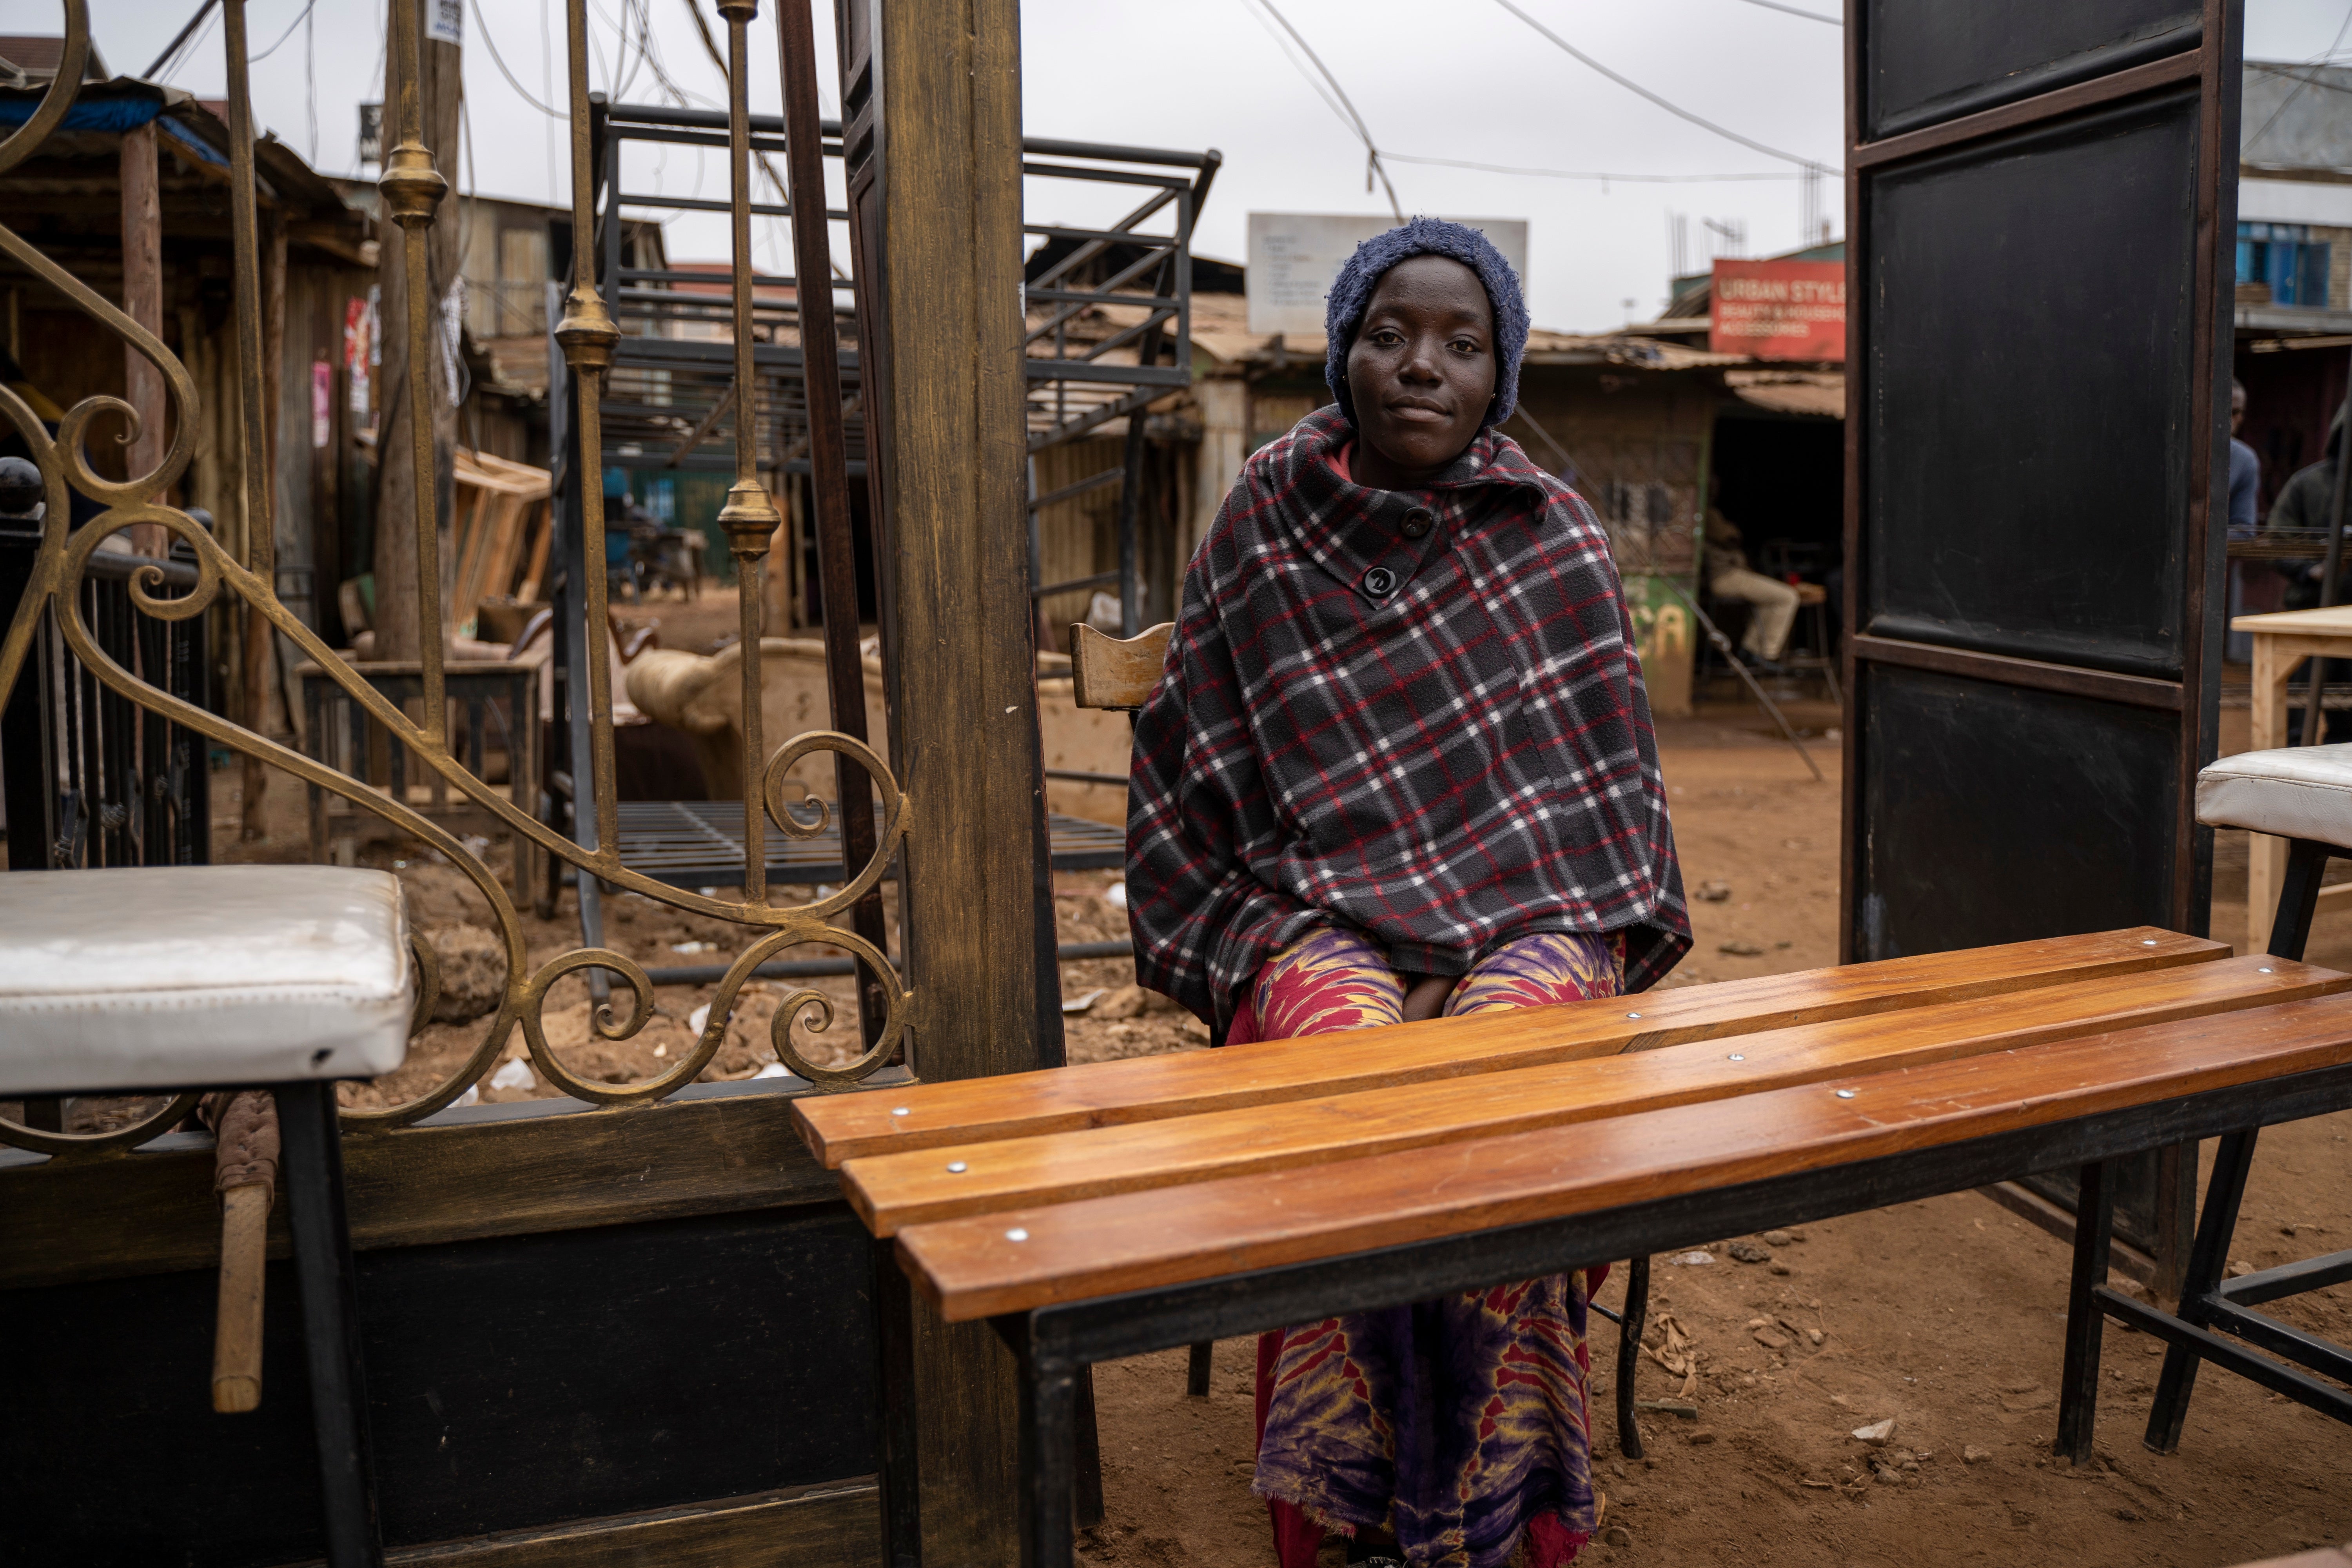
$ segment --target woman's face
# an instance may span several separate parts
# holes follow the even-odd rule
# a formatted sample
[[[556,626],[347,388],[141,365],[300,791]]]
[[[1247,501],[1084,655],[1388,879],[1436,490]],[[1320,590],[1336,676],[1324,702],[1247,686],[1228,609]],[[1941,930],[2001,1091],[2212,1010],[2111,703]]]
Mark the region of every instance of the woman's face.
[[[1448,258],[1420,255],[1395,265],[1378,282],[1348,356],[1347,373],[1360,442],[1353,474],[1358,483],[1382,489],[1418,488],[1449,466],[1475,437],[1497,383],[1492,308],[1483,287],[1471,268]]]

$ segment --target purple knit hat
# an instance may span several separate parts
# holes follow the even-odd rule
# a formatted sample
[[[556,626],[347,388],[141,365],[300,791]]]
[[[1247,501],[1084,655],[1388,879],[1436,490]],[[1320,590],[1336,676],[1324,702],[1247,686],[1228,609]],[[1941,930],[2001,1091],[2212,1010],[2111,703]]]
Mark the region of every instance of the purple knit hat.
[[[1418,216],[1360,243],[1336,278],[1327,299],[1327,382],[1351,426],[1356,421],[1346,375],[1347,358],[1380,278],[1400,262],[1420,255],[1442,255],[1470,268],[1485,288],[1494,314],[1497,363],[1496,393],[1481,427],[1500,425],[1515,409],[1519,368],[1530,325],[1520,280],[1507,261],[1482,231],[1448,220]]]

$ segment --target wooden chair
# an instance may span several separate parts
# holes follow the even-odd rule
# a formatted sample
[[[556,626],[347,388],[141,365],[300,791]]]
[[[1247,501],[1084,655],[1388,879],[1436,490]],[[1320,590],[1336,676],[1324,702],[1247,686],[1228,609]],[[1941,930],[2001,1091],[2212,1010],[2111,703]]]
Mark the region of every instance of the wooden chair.
[[[1161,678],[1173,623],[1155,625],[1129,639],[1116,639],[1082,622],[1070,626],[1068,639],[1076,700],[1080,706],[1136,711],[1143,706]],[[1646,1316],[1651,1259],[1638,1256],[1628,1262],[1624,1305],[1622,1314],[1592,1301],[1593,1310],[1621,1329],[1614,1381],[1616,1424],[1621,1450],[1630,1458],[1644,1457],[1636,1415],[1635,1383]],[[1197,1397],[1208,1394],[1213,1342],[1196,1342],[1189,1347],[1188,1394]]]
[[[0,899],[0,1096],[183,1094],[164,1117],[184,1116],[197,1089],[266,1085],[275,1101],[301,1306],[315,1442],[331,1568],[381,1564],[352,1263],[346,1217],[335,1080],[390,1073],[403,1063],[415,1008],[401,887],[388,872],[316,866],[230,866],[13,872]],[[262,1285],[268,1198],[281,1152],[233,1110],[219,1121],[223,1143],[241,1142],[245,1172],[223,1173],[225,1230],[214,1389],[216,1410],[250,1411],[259,1401]],[[49,1152],[66,1158],[79,1152],[72,1136],[50,1134]]]

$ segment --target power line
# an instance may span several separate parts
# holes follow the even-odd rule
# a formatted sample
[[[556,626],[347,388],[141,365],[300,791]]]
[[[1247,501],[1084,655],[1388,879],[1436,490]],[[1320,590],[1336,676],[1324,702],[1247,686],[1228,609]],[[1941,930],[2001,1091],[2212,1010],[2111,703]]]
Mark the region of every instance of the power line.
[[[1719,183],[1761,181],[1783,182],[1805,178],[1804,173],[1764,172],[1691,174],[1582,172],[1496,164],[1474,161],[1402,154],[1391,151],[1381,153],[1384,161],[1465,169],[1513,175],[1607,182],[1644,183]]]
[[[2279,105],[2252,137],[2246,138],[2242,145],[2251,146],[2272,128],[2300,94],[2304,88],[2314,84],[2315,79],[2307,74],[2297,76],[2298,85],[2285,95]],[[2305,63],[2306,68],[2316,66],[2332,56],[2342,44],[2347,30],[2352,30],[2352,8],[2347,8],[2345,18],[2327,51]],[[2296,75],[2291,70],[2282,74]]]
[[[212,15],[217,0],[202,0],[198,9],[151,65],[142,74],[143,79],[158,79],[157,73],[163,70],[190,44],[192,37]]]
[[[1402,225],[1404,218],[1397,196],[1385,171],[1381,165],[1381,155],[1365,122],[1335,77],[1296,27],[1292,26],[1271,0],[1256,0],[1264,8],[1297,43],[1344,106],[1346,117],[1367,149],[1370,173],[1377,174],[1389,198],[1397,222]]]
[[[271,55],[291,37],[294,31],[309,19],[315,5],[317,0],[308,0],[301,12],[270,46],[258,53],[248,57],[248,61],[257,63]]]
[[[551,120],[562,120],[567,118],[530,93],[519,80],[504,60],[491,35],[479,0],[473,0],[472,8],[476,27],[496,68],[512,89],[530,106]]]
[[[1747,0],[1747,3],[1834,26],[1843,26],[1842,18],[1824,15],[1780,3],[1780,0]]]
[[[1804,167],[1813,166],[1817,161],[1769,146],[1697,115],[1603,65],[1549,29],[1510,0],[1495,0],[1500,5],[1572,58],[1610,80],[1685,121],[1767,155]]]

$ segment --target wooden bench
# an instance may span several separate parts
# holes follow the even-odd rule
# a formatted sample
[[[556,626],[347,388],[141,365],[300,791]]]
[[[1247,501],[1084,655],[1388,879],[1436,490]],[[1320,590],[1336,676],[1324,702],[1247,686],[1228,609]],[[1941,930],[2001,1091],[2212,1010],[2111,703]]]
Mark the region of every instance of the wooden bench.
[[[798,1123],[877,1237],[892,1237],[903,1272],[949,1321],[990,1319],[1020,1364],[1024,1563],[1040,1568],[1070,1563],[1076,1384],[1092,1363],[1663,1251],[2061,1168],[2084,1179],[2058,1444],[2088,1457],[2113,1194],[2105,1162],[2145,1150],[2352,1105],[2352,978],[2274,956],[2235,957],[2212,942],[2143,928],[1360,1032],[799,1102]],[[1631,1312],[1620,1334],[1629,1349],[1643,1325]]]

